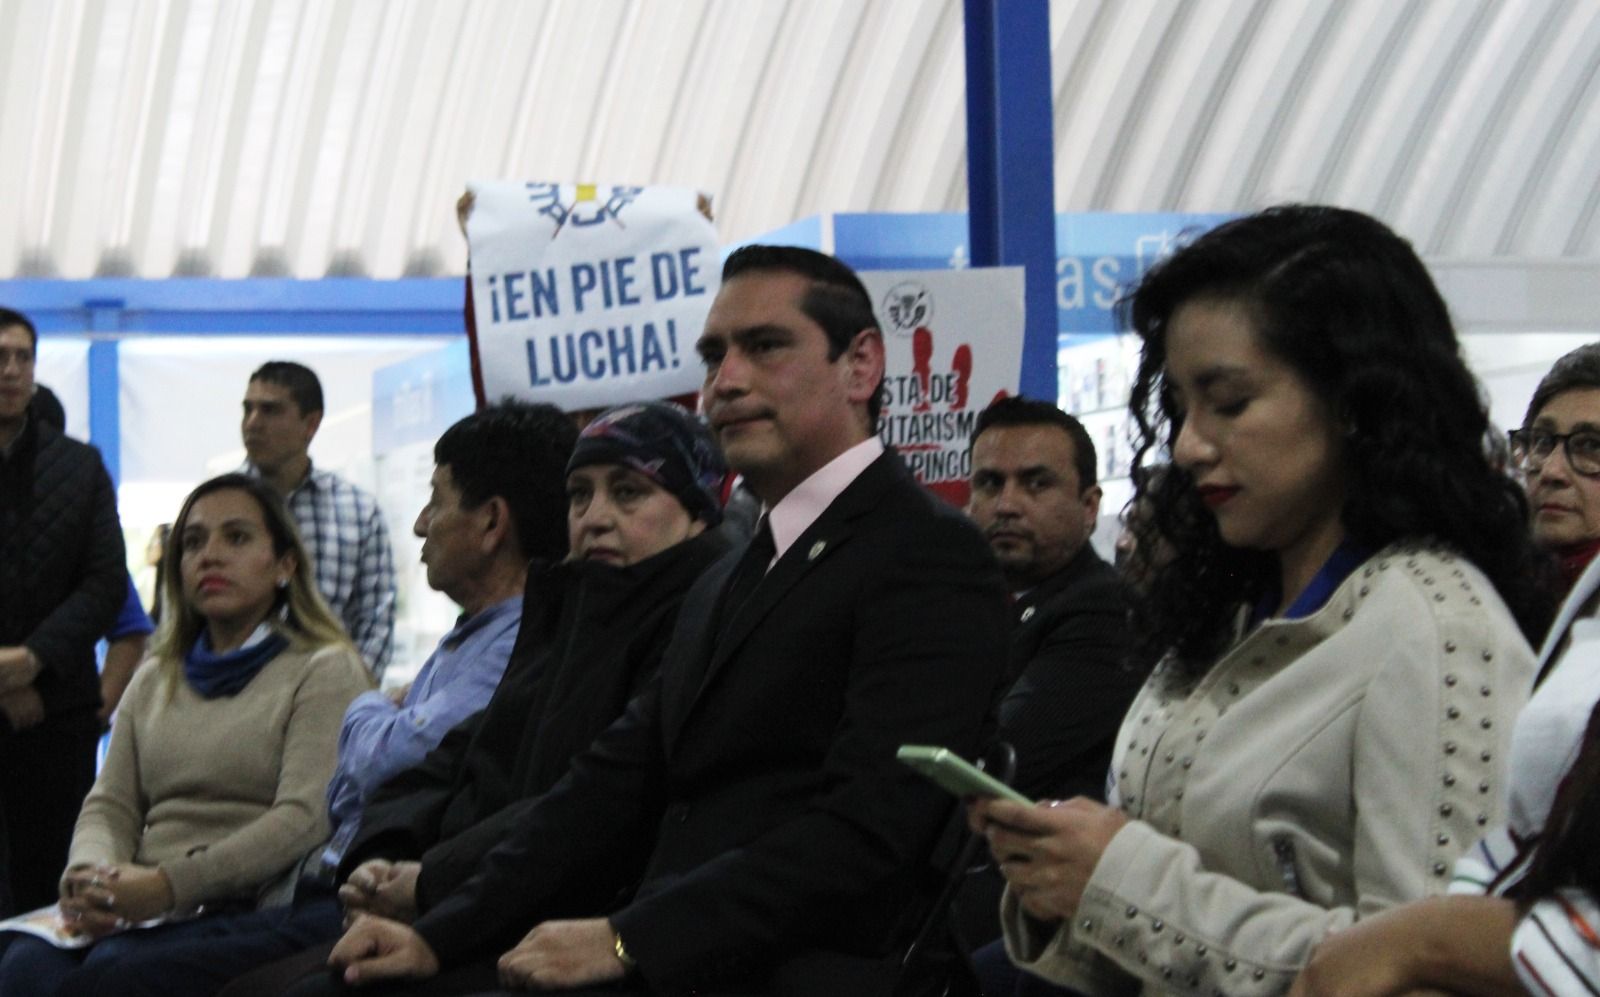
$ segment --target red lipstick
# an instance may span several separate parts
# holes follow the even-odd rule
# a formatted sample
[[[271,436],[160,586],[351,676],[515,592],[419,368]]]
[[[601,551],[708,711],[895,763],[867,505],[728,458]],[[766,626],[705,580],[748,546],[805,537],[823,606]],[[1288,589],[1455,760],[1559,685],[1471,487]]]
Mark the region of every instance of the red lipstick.
[[[1202,500],[1208,507],[1215,509],[1229,501],[1241,490],[1237,487],[1229,486],[1200,486],[1197,490]]]

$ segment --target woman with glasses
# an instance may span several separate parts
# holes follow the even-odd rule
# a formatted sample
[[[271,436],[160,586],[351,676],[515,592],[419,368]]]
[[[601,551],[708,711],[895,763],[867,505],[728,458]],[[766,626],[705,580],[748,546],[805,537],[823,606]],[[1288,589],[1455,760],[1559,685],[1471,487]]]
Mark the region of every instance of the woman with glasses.
[[[1537,386],[1528,408],[1524,426],[1509,433],[1513,461],[1525,476],[1532,514],[1532,529],[1535,542],[1558,558],[1565,592],[1571,587],[1600,549],[1600,343],[1589,343],[1561,357]]]
[[[1144,346],[1130,405],[1142,435],[1138,464],[1169,449],[1171,469],[1137,486],[1173,556],[1159,568],[1138,608],[1135,629],[1162,658],[1122,724],[1109,777],[1109,807],[1081,799],[1031,805],[982,800],[970,808],[1009,882],[1002,910],[1008,953],[1027,970],[1084,994],[1283,994],[1322,939],[1384,909],[1444,891],[1454,859],[1500,817],[1509,727],[1533,680],[1533,655],[1525,638],[1548,620],[1522,582],[1534,559],[1519,488],[1490,465],[1482,445],[1488,421],[1440,295],[1412,247],[1375,219],[1344,209],[1291,205],[1235,220],[1197,238],[1151,270],[1132,296],[1130,319]]]

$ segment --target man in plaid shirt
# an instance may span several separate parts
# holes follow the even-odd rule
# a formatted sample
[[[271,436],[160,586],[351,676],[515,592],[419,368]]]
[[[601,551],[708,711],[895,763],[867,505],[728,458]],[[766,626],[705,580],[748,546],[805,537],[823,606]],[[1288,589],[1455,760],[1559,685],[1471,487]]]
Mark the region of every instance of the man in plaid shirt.
[[[392,654],[396,593],[391,543],[380,511],[373,496],[333,473],[313,467],[307,450],[323,416],[323,395],[319,379],[308,367],[289,361],[269,361],[252,374],[243,403],[241,431],[251,473],[261,476],[286,497],[286,504],[314,561],[318,587],[376,677],[381,676]]]

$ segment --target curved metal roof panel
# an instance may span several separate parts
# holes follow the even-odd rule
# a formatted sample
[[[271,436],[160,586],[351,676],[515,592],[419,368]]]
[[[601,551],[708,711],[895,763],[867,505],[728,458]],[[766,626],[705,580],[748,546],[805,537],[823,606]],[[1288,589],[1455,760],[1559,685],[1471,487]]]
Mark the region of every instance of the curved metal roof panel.
[[[721,235],[732,242],[820,211],[961,211],[965,206],[962,6],[959,0],[192,0],[0,0],[0,276],[398,276],[460,272],[465,262],[452,204],[468,178],[515,177],[690,185],[713,193]],[[1057,209],[1089,211],[1238,211],[1288,199],[1338,202],[1383,216],[1432,257],[1594,258],[1600,248],[1600,0],[1052,0]]]

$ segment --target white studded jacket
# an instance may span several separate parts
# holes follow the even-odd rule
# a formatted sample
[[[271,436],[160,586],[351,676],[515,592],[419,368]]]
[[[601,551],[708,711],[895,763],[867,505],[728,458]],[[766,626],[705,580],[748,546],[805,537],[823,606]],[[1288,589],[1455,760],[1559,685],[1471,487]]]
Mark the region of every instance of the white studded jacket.
[[[1184,682],[1158,667],[1135,701],[1122,727],[1112,765],[1115,794],[1132,821],[1116,834],[1098,863],[1071,922],[1044,924],[1025,915],[1009,892],[1002,905],[1007,949],[1019,966],[1088,994],[1126,993],[1249,996],[1284,993],[1323,936],[1386,907],[1444,891],[1456,856],[1504,815],[1502,774],[1514,718],[1529,695],[1534,655],[1488,580],[1470,564],[1439,550],[1390,547],[1355,569],[1319,611],[1298,620],[1269,620],[1241,638],[1197,683]]]

